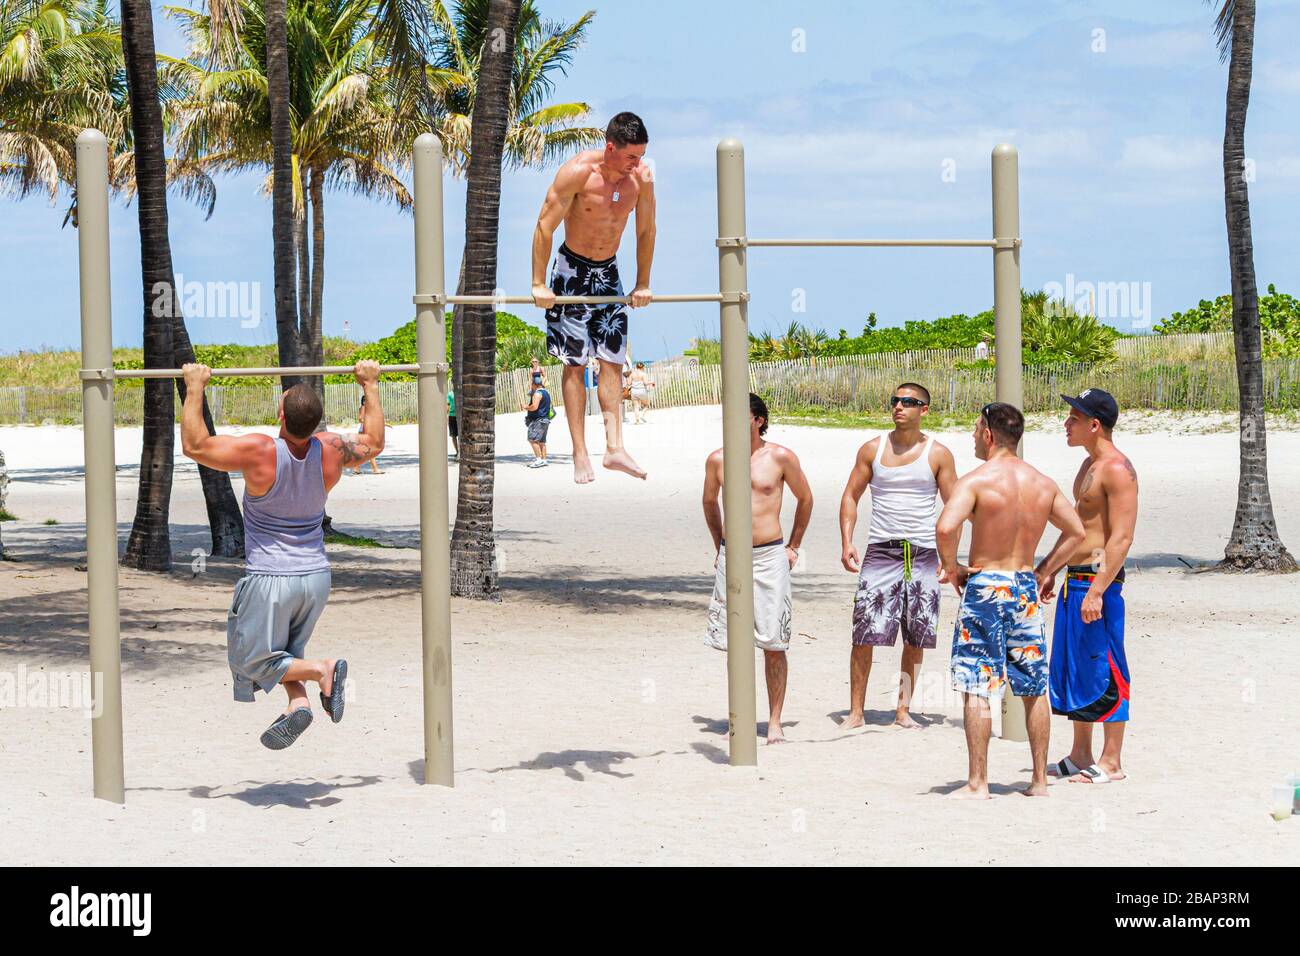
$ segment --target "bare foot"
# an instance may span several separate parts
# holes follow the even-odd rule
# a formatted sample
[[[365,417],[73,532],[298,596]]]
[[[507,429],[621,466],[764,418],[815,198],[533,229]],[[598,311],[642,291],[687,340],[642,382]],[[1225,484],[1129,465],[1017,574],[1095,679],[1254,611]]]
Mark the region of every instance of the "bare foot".
[[[603,468],[619,471],[644,480],[648,474],[638,466],[625,450],[620,449],[612,452],[607,451],[603,459]]]
[[[1046,797],[1049,795],[1047,782],[1039,784],[1032,783],[1025,788],[1022,792],[1023,795],[1029,797]]]
[[[766,741],[767,745],[784,744],[787,742],[778,723],[769,722],[769,730]]]
[[[947,795],[947,799],[964,799],[968,800],[973,799],[991,799],[986,785],[978,788],[972,788],[969,784],[955,790]]]
[[[910,729],[921,729],[922,725],[913,720],[909,712],[905,711],[898,711],[896,715],[895,725],[901,728]]]
[[[592,467],[589,455],[585,452],[575,452],[573,456],[574,470],[574,482],[580,484],[585,484],[593,482],[595,477],[594,471]]]
[[[857,729],[865,726],[865,722],[864,715],[849,713],[839,725],[840,729],[845,730]]]

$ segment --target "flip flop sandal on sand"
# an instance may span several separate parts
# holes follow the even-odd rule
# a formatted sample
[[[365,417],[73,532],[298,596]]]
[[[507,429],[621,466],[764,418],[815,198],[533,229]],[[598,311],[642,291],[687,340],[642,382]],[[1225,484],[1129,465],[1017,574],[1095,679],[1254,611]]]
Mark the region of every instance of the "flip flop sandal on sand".
[[[1117,778],[1111,778],[1098,764],[1094,764],[1079,771],[1077,775],[1084,778],[1075,782],[1094,784],[1106,784],[1112,782],[1117,779],[1124,779],[1123,777]]]
[[[1075,765],[1071,759],[1067,756],[1053,766],[1048,768],[1048,774],[1062,779],[1074,776],[1083,772],[1080,768]]]
[[[334,723],[339,723],[344,715],[347,666],[346,660],[339,659],[335,664],[332,688],[334,693],[328,697],[321,692],[320,697],[322,707]]]
[[[273,750],[282,750],[292,745],[311,724],[313,720],[312,711],[306,707],[294,709],[287,714],[283,714],[272,723],[262,734],[260,738],[262,745]]]

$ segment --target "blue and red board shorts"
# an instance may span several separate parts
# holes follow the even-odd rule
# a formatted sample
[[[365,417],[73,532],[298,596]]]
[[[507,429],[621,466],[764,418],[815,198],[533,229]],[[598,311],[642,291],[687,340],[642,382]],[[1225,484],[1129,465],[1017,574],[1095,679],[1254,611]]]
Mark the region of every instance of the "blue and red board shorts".
[[[1122,569],[1103,594],[1102,618],[1091,623],[1084,623],[1080,608],[1096,574],[1093,566],[1068,567],[1065,583],[1055,614],[1050,664],[1050,702],[1053,713],[1081,722],[1123,722],[1129,719],[1130,697],[1130,677],[1124,649],[1124,603],[1122,592],[1124,573]]]

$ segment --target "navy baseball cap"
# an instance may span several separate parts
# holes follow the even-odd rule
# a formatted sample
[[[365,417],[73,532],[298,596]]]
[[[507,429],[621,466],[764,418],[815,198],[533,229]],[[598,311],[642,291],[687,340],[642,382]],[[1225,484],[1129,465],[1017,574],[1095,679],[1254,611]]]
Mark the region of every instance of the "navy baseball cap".
[[[1078,397],[1072,397],[1062,393],[1060,397],[1070,406],[1091,418],[1098,419],[1107,429],[1113,429],[1118,418],[1119,410],[1116,400],[1107,392],[1098,388],[1089,388],[1082,391]]]

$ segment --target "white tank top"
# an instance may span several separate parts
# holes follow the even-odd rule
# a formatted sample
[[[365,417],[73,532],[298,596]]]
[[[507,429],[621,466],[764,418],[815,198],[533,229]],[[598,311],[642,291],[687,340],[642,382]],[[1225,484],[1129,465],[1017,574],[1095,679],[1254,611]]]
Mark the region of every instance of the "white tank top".
[[[878,449],[872,468],[869,543],[905,538],[916,546],[935,548],[935,513],[937,482],[928,461],[933,440],[928,438],[919,457],[910,463],[899,466],[886,466],[882,464],[884,450],[889,441],[888,433],[880,436]]]

